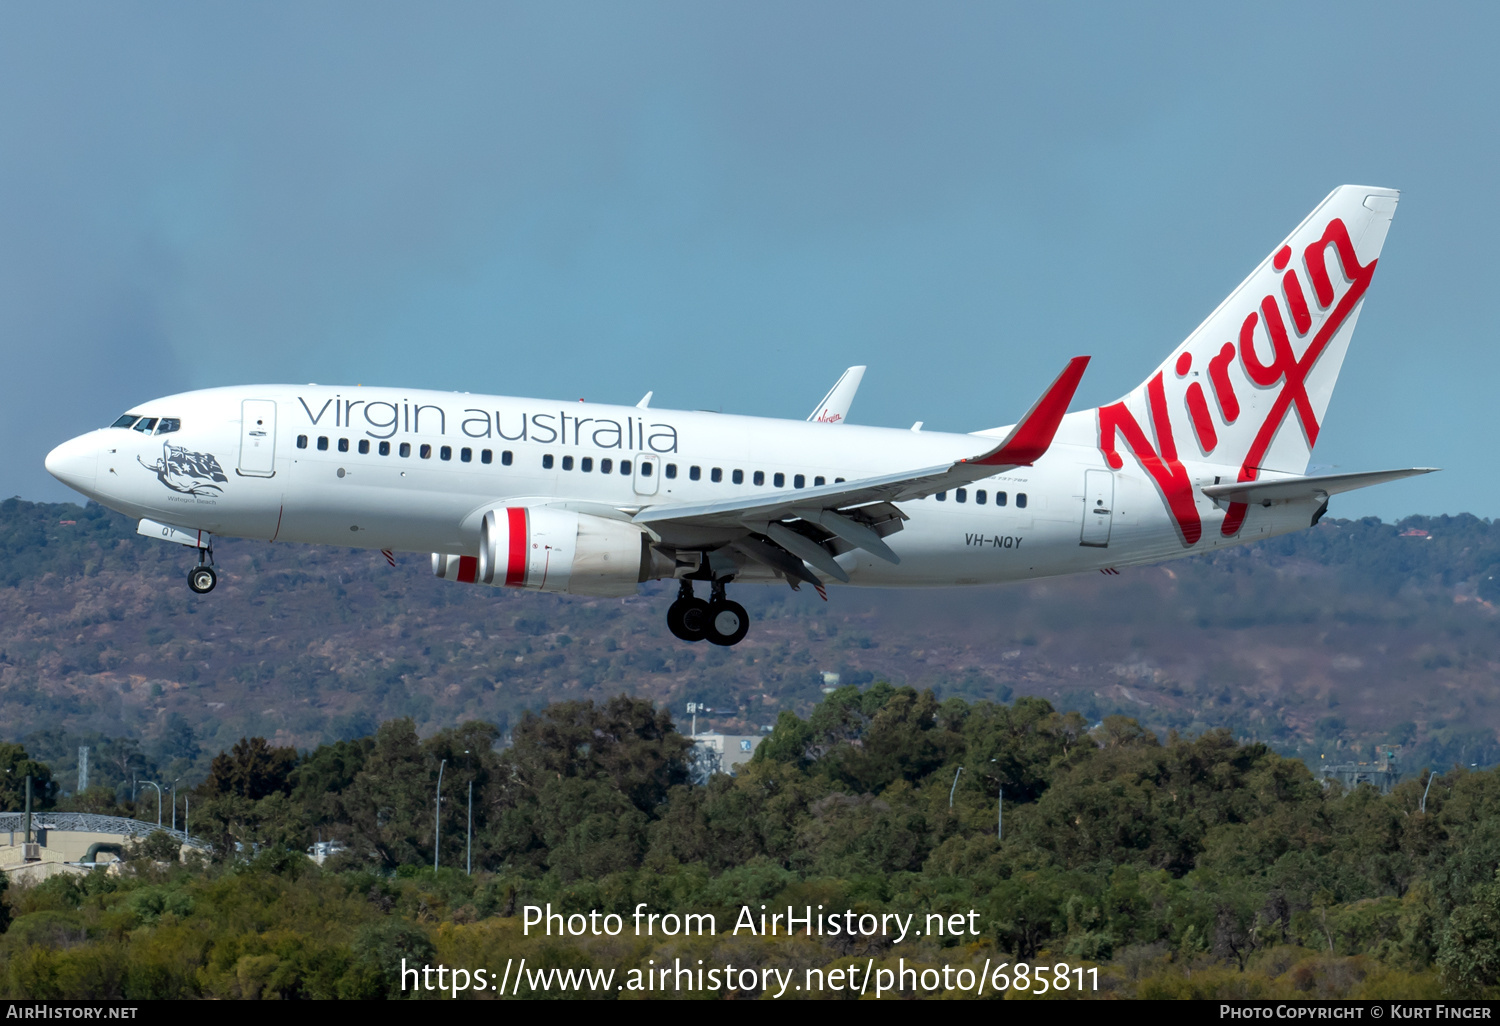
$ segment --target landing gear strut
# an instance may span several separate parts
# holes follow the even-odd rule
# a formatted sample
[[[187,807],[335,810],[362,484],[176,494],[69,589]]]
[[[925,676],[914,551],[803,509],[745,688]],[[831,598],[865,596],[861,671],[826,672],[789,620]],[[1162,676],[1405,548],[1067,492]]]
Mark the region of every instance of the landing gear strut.
[[[680,639],[691,642],[706,640],[713,644],[726,647],[735,645],[747,635],[749,626],[749,616],[743,606],[726,598],[727,578],[715,580],[711,583],[710,601],[705,602],[694,595],[692,581],[685,579],[681,581],[678,597],[669,608],[667,618],[669,630]]]
[[[199,563],[188,572],[188,584],[191,590],[198,594],[207,594],[215,588],[217,581],[217,575],[212,563],[212,548],[198,548]]]

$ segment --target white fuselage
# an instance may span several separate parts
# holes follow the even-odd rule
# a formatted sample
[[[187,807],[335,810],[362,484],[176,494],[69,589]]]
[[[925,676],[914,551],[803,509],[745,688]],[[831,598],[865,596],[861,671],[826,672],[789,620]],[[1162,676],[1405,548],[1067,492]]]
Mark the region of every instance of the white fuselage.
[[[549,505],[619,517],[659,504],[700,503],[930,467],[972,457],[1006,433],[1004,428],[966,435],[619,406],[413,390],[274,385],[208,389],[152,400],[129,411],[141,417],[181,422],[166,435],[118,427],[94,431],[62,444],[48,458],[48,469],[74,489],[128,516],[213,535],[456,555],[474,554],[485,511],[504,506]],[[958,491],[897,504],[908,520],[885,540],[901,559],[894,565],[856,548],[837,557],[853,585],[935,586],[1000,582],[1157,561],[1308,527],[1319,504],[1305,501],[1250,508],[1243,526],[1228,538],[1220,533],[1225,511],[1195,489],[1233,478],[1236,467],[1185,460],[1202,524],[1201,539],[1187,542],[1154,483],[1133,460],[1112,471],[1100,450],[1096,409],[1068,414],[1048,452],[1031,467],[1012,469]],[[712,533],[664,529],[662,542],[682,548],[713,548]],[[774,580],[771,570],[749,564],[740,578]],[[1085,545],[1087,508],[1108,509],[1095,517]]]

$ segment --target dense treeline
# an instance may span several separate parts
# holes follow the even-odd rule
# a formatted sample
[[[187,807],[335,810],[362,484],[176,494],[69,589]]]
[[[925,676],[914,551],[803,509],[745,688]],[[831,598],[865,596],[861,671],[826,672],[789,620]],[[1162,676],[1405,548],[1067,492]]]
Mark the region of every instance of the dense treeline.
[[[1036,698],[1001,706],[880,684],[834,691],[805,720],[786,712],[741,774],[694,787],[687,781],[687,741],[651,703],[629,698],[555,704],[516,723],[510,747],[496,750],[497,729],[475,721],[420,739],[410,721],[385,722],[374,735],[298,753],[252,738],[219,755],[194,798],[193,831],[213,842],[211,860],[170,865],[143,851],[123,873],[57,879],[6,894],[10,924],[0,942],[0,988],[6,996],[398,996],[400,959],[493,969],[524,955],[534,966],[634,968],[679,957],[802,970],[851,964],[971,965],[990,959],[1098,967],[1101,991],[1128,996],[1413,996],[1485,992],[1500,980],[1500,776],[1458,769],[1436,779],[1427,793],[1413,780],[1389,795],[1322,787],[1302,763],[1220,732],[1161,740],[1124,717],[1093,726]],[[980,937],[763,939],[729,932],[742,906],[976,915]],[[718,937],[546,938],[522,935],[522,906],[548,903],[566,912],[694,911],[716,916]],[[339,840],[345,848],[318,869],[301,852],[314,840]],[[465,875],[471,784],[473,876]]]

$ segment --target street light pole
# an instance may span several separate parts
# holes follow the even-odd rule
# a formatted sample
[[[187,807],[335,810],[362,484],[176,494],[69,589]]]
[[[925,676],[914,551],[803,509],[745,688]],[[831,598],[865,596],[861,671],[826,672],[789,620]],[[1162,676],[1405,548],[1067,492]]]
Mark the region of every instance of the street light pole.
[[[997,785],[997,841],[1003,841],[1003,779]],[[998,763],[998,758],[991,758],[990,763]],[[998,766],[997,768],[997,779],[999,775]]]
[[[473,778],[472,760],[466,757],[470,755],[470,750],[465,750],[466,762],[469,768],[467,821],[466,834],[466,875],[472,875],[472,800]]]
[[[949,807],[952,808],[954,803],[954,796],[958,779],[963,770],[963,766],[961,766],[956,770],[952,786],[950,788],[950,800]]]
[[[149,785],[154,787],[158,792],[158,816],[157,825],[159,829],[162,825],[162,805],[163,795],[161,786],[153,781],[140,781],[140,785]]]
[[[437,785],[435,809],[434,854],[434,873],[438,871],[439,863],[440,821],[441,786],[444,767],[447,759],[443,759],[440,764],[440,770]]]

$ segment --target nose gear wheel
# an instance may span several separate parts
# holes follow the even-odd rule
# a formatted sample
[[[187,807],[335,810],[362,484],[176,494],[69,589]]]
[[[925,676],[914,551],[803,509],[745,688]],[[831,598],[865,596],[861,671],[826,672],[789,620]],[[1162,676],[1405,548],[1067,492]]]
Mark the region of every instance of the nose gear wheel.
[[[188,583],[191,590],[198,594],[207,594],[215,588],[217,581],[217,576],[214,568],[206,564],[194,567],[188,573]]]

